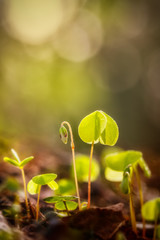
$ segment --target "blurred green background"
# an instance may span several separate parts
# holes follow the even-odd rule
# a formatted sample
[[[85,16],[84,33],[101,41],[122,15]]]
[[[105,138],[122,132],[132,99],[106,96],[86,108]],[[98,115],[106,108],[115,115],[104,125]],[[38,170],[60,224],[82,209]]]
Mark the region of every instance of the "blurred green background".
[[[120,0],[44,0],[0,0],[0,130],[1,136],[19,138],[47,139],[53,146],[60,143],[58,131],[61,121],[65,120],[70,122],[73,127],[74,135],[81,147],[86,146],[78,139],[77,127],[81,119],[86,115],[97,109],[105,111],[117,121],[120,131],[118,145],[127,148],[148,148],[158,150],[160,145],[160,22],[160,2],[155,0],[142,0],[138,1]]]

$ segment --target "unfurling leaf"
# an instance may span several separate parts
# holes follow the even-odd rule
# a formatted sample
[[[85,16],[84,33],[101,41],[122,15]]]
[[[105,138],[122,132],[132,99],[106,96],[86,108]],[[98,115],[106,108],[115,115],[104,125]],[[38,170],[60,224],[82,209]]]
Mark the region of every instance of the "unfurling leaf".
[[[68,140],[68,133],[67,129],[63,126],[61,127],[60,127],[59,131],[60,137],[63,143],[66,144],[67,144]]]

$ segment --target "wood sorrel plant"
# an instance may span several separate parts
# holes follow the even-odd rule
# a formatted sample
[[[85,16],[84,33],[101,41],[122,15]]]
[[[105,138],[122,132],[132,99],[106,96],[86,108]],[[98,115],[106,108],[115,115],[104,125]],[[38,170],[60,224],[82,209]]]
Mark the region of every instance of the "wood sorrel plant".
[[[39,204],[41,188],[44,185],[48,185],[52,190],[56,190],[58,188],[58,184],[54,181],[57,176],[56,174],[52,173],[46,173],[48,174],[44,174],[38,175],[32,178],[29,182],[27,186],[27,189],[30,194],[38,194],[36,210],[36,220],[38,220],[39,212]]]
[[[68,216],[70,215],[70,211],[74,211],[77,207],[78,206],[77,202],[74,201],[77,200],[77,197],[73,196],[52,196],[54,197],[49,197],[44,199],[45,202],[55,204],[55,209],[62,211],[66,211],[66,212]]]
[[[138,151],[128,150],[130,151],[125,151],[113,153],[106,156],[106,161],[107,167],[105,171],[105,176],[107,180],[112,181],[121,181],[121,183],[120,187],[123,193],[125,194],[129,194],[130,213],[131,217],[132,228],[135,233],[137,233],[136,224],[135,211],[134,213],[133,200],[132,194],[133,192],[132,188],[133,182],[133,173],[135,173],[137,180],[140,198],[141,209],[143,205],[143,196],[141,183],[138,171],[138,166],[140,166],[142,170],[147,177],[150,177],[151,174],[149,169],[148,166],[144,160],[142,156],[142,153]],[[145,221],[142,215],[143,229],[143,237],[145,237]]]
[[[29,213],[29,208],[27,196],[26,180],[25,178],[24,167],[24,166],[34,158],[33,156],[28,157],[21,161],[18,155],[14,149],[11,149],[11,151],[14,157],[14,159],[12,159],[8,157],[4,157],[4,161],[9,163],[13,165],[21,170],[22,176],[24,187],[25,199],[27,212],[28,218],[30,214]]]
[[[111,146],[115,145],[118,139],[119,133],[118,127],[115,121],[108,115],[104,112],[98,110],[88,115],[84,118],[82,120],[79,125],[78,130],[79,135],[82,140],[86,143],[91,144],[90,159],[89,167],[88,184],[88,208],[90,208],[91,196],[91,173],[92,161],[94,144],[95,144],[99,142],[104,145],[108,145]]]
[[[74,174],[75,181],[76,191],[78,199],[78,201],[79,211],[81,208],[80,197],[78,183],[76,170],[75,155],[75,147],[74,143],[72,130],[71,126],[67,121],[63,121],[61,124],[61,126],[59,130],[60,135],[61,139],[64,144],[67,144],[68,140],[68,132],[66,128],[65,129],[64,125],[67,125],[70,133],[71,142],[72,158],[73,162]]]

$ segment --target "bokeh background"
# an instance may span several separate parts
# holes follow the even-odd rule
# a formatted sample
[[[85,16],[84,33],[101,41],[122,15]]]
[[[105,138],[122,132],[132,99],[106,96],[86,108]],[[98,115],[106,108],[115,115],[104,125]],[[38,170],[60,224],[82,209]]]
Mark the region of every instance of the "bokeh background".
[[[95,110],[100,109],[112,116],[119,123],[120,135],[117,145],[127,149],[151,149],[158,152],[160,144],[160,24],[160,2],[156,0],[96,0],[31,0],[0,0],[0,133],[2,138],[29,139],[36,141],[46,141],[55,148],[68,149],[60,143],[58,129],[62,120],[66,120],[71,123],[79,151],[87,146],[78,138],[77,126],[83,117]]]

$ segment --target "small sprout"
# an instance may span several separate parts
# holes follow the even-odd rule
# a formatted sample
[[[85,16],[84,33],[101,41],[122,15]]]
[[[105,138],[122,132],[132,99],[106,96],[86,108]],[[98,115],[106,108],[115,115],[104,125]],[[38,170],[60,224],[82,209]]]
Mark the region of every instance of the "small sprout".
[[[46,174],[38,175],[32,178],[29,182],[27,186],[27,189],[30,194],[38,194],[37,204],[36,211],[36,220],[38,220],[39,210],[39,204],[41,188],[44,185],[48,185],[52,190],[56,190],[58,188],[58,184],[54,181],[57,176],[57,175],[52,173],[48,173]]]
[[[156,238],[156,236],[158,232],[158,226],[157,224],[160,219],[160,198],[156,198],[154,199],[149,201],[144,204],[141,210],[142,212],[142,214],[145,220],[150,221],[154,221],[155,223],[154,231],[153,236],[153,240],[157,239]]]
[[[76,161],[76,168],[78,180],[81,182],[88,182],[88,176],[89,160],[90,160],[88,156],[86,155],[77,155],[75,159]],[[99,165],[97,161],[93,158],[92,161],[91,177],[91,181],[95,181],[98,178],[100,171]],[[72,176],[73,174],[73,168],[72,170]]]
[[[138,151],[128,150],[130,151],[125,151],[121,152],[113,153],[106,156],[106,164],[107,166],[105,172],[105,176],[107,180],[112,181],[121,181],[121,183],[120,187],[123,193],[125,194],[129,194],[130,200],[130,208],[131,216],[132,228],[133,228],[135,232],[137,232],[136,228],[135,215],[133,206],[132,195],[132,187],[131,189],[132,182],[132,178],[133,172],[135,172],[139,189],[140,199],[141,209],[143,205],[143,195],[142,190],[141,183],[138,171],[138,165],[139,165],[144,173],[148,178],[151,174],[148,166],[143,158],[142,153]],[[145,221],[142,216],[143,226],[143,237],[145,237]],[[118,176],[115,180],[116,173],[117,173],[119,177]]]
[[[59,130],[60,136],[61,139],[64,144],[67,144],[68,140],[68,133],[67,129],[63,126],[61,126]]]
[[[78,206],[77,202],[74,201],[77,200],[77,197],[73,196],[52,196],[54,197],[49,197],[44,199],[44,201],[48,203],[52,203],[55,204],[55,208],[58,210],[62,211],[66,211],[69,217],[69,211],[74,211],[77,207]]]
[[[59,187],[55,192],[56,195],[63,195],[61,196],[70,195],[74,195],[76,192],[75,185],[73,181],[66,179],[59,179],[61,180],[57,181]]]
[[[11,149],[11,151],[13,155],[14,159],[6,157],[4,157],[4,161],[9,163],[13,165],[21,170],[23,180],[24,188],[25,197],[26,207],[28,216],[29,218],[29,208],[27,196],[26,182],[24,170],[24,168],[23,170],[24,166],[34,158],[33,156],[26,158],[25,159],[21,161],[17,153],[14,149]]]
[[[72,130],[71,126],[67,121],[63,121],[61,124],[61,126],[59,132],[60,132],[60,136],[62,140],[66,145],[68,141],[68,132],[66,128],[65,129],[64,125],[68,125],[67,126],[69,129],[71,141],[71,142],[72,158],[74,171],[74,175],[76,190],[77,195],[78,199],[79,211],[80,209],[81,204],[80,201],[80,197],[78,183],[76,169],[75,154],[75,147],[74,143]]]
[[[98,111],[96,111],[88,115],[84,118],[82,120],[79,125],[78,130],[79,135],[82,141],[86,143],[91,144],[90,159],[89,167],[88,188],[88,208],[90,208],[91,194],[91,176],[92,160],[94,144],[98,143],[99,142],[104,145],[114,146],[116,143],[118,139],[119,133],[118,127],[115,121],[108,115],[105,112],[96,110]]]

